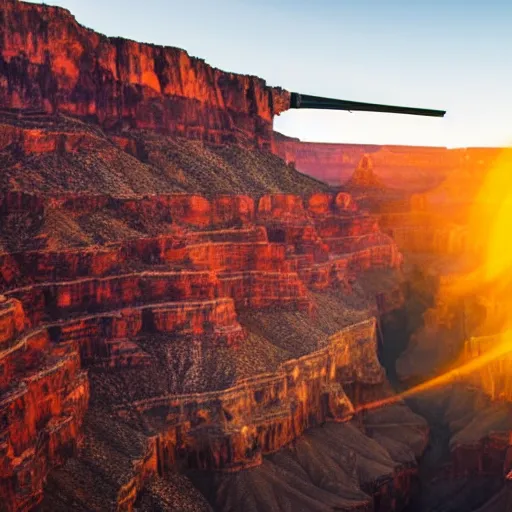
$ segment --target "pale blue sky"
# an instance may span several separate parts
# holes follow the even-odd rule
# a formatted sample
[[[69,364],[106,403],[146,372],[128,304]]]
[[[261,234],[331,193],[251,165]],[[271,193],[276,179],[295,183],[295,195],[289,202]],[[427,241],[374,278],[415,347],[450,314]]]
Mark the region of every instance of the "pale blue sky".
[[[192,55],[203,58],[212,65],[226,70],[262,76],[271,85],[278,85],[293,91],[359,101],[377,102],[449,110],[445,120],[384,114],[308,111],[290,111],[276,118],[275,128],[285,134],[313,141],[442,145],[450,146],[491,145],[512,145],[512,9],[512,2],[505,0],[474,1],[469,0],[181,0],[45,0],[49,3],[70,9],[79,22],[107,35],[184,48]]]

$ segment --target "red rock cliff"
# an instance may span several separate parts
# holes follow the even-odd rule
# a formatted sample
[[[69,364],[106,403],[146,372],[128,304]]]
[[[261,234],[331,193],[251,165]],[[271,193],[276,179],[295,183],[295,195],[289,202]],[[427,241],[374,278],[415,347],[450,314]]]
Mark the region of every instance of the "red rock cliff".
[[[119,416],[125,416],[133,430],[125,439],[142,438],[141,453],[123,452],[126,460],[120,479],[112,479],[112,490],[120,509],[130,510],[149,478],[179,463],[192,468],[233,471],[263,464],[262,454],[275,452],[300,436],[305,429],[326,421],[349,419],[356,405],[368,400],[384,386],[384,375],[376,356],[376,326],[373,303],[362,301],[358,313],[347,313],[343,301],[355,279],[367,270],[387,272],[401,265],[401,256],[391,239],[379,231],[374,217],[359,211],[349,194],[318,193],[306,198],[289,194],[264,195],[256,201],[247,196],[220,196],[211,200],[199,195],[183,194],[121,198],[67,194],[41,198],[11,191],[0,198],[0,219],[32,219],[40,245],[32,250],[0,251],[0,288],[6,297],[0,299],[0,469],[0,496],[9,511],[29,510],[43,499],[44,482],[58,471],[86,482],[89,475],[103,472],[111,451],[119,458],[116,442],[105,442],[104,427],[94,430],[94,421],[105,422],[105,405],[111,410],[112,432],[120,433]],[[115,237],[109,244],[76,243],[50,224],[36,223],[57,213],[66,217],[79,239],[78,221],[88,229],[99,209],[116,228]],[[266,351],[281,339],[291,340],[288,349],[274,361],[264,360]],[[134,411],[151,426],[151,432],[142,434],[132,416]],[[106,497],[91,482],[90,499]],[[161,409],[170,411],[153,424]],[[249,353],[252,367],[244,366]],[[127,383],[119,388],[118,377]]]
[[[450,149],[438,147],[322,143],[307,142],[275,133],[275,153],[287,162],[294,162],[297,170],[333,185],[341,185],[349,179],[366,153],[371,158],[376,176],[387,186],[415,191],[424,190],[438,185],[453,171],[461,167],[478,169],[486,165],[495,158],[500,151],[494,148],[470,148]]]
[[[182,49],[155,46],[117,38],[109,38],[81,26],[67,10],[55,7],[3,0],[0,4],[1,17],[0,36],[2,43],[0,54],[0,106],[7,108],[29,108],[49,112],[60,111],[96,120],[105,128],[137,127],[157,130],[218,143],[245,140],[267,148],[271,147],[273,117],[289,107],[289,93],[281,89],[268,87],[260,78],[227,73],[213,68],[200,59],[191,57]]]

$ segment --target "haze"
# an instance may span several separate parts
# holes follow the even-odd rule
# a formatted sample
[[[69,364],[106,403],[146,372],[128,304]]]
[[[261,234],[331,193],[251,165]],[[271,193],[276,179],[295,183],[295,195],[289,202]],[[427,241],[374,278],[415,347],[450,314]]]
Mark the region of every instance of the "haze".
[[[443,109],[449,111],[445,119],[367,113],[291,111],[276,119],[275,130],[309,141],[434,145],[453,147],[510,145],[512,141],[512,96],[510,89],[512,70],[507,64],[512,46],[511,18],[512,6],[499,0],[484,2],[455,0],[422,2],[364,0],[358,1],[320,0],[313,2],[294,0],[186,0],[87,0],[52,0],[48,3],[71,9],[79,22],[109,36],[120,36],[140,41],[179,47],[221,69],[260,76],[271,85],[279,85],[289,90],[344,99]]]

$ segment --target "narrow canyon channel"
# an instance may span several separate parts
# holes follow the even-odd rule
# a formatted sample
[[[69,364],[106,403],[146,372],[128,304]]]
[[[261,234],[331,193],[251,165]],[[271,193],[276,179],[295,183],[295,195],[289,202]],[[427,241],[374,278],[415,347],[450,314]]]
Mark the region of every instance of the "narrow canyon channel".
[[[456,448],[453,440],[458,428],[469,425],[482,409],[488,407],[494,412],[501,406],[489,402],[481,391],[469,388],[465,383],[450,382],[431,390],[404,398],[406,405],[414,412],[427,420],[429,427],[428,445],[419,460],[419,468],[416,485],[412,486],[409,504],[404,508],[404,512],[492,512],[509,511],[512,504],[512,493],[503,476],[500,465],[505,459],[506,451],[501,450],[496,461],[490,461],[494,454],[489,453],[489,442],[473,442],[470,447]],[[420,279],[413,283],[408,279],[405,284],[405,306],[382,317],[379,341],[379,358],[396,393],[399,394],[425,381],[428,377],[401,379],[396,364],[407,351],[416,332],[424,326],[424,314],[435,305],[435,297],[430,286]],[[452,345],[462,350],[464,331],[452,332]],[[490,414],[487,434],[500,434],[494,431]],[[447,369],[453,363],[448,356],[444,361]],[[505,416],[511,413],[509,405],[504,405]],[[417,351],[416,357],[425,357],[424,353]],[[440,372],[433,368],[432,377]],[[454,428],[454,421],[461,424]],[[435,337],[431,343],[437,343]]]

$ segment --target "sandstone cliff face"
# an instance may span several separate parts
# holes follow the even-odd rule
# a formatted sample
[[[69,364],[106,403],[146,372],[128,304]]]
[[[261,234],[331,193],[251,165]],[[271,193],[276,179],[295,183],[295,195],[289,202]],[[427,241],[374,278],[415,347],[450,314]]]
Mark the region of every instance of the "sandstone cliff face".
[[[6,193],[0,202],[3,219],[12,216],[33,224],[40,248],[1,253],[0,273],[5,297],[0,308],[0,332],[4,449],[1,453],[6,485],[0,489],[10,510],[18,510],[40,501],[46,476],[76,453],[85,430],[85,445],[76,462],[65,464],[59,489],[76,478],[92,483],[103,462],[97,460],[95,443],[103,443],[99,420],[107,411],[124,420],[141,440],[139,453],[126,455],[118,469],[120,485],[111,487],[113,508],[131,510],[149,479],[179,465],[193,469],[233,471],[263,464],[262,456],[280,450],[309,428],[324,422],[350,419],[354,407],[373,398],[384,383],[384,373],[376,357],[376,325],[370,300],[361,312],[360,321],[354,325],[337,310],[328,315],[322,303],[340,304],[322,295],[337,289],[350,294],[350,285],[365,271],[391,271],[401,265],[401,256],[392,240],[380,232],[374,218],[359,211],[348,194],[316,194],[307,199],[284,194],[262,196],[257,202],[246,196],[226,196],[210,200],[198,195],[167,195],[133,198],[63,195],[42,198],[19,193]],[[86,241],[80,231],[99,208],[117,222],[116,240],[100,247],[70,242],[44,220],[56,210],[77,226],[75,236]],[[250,318],[259,310],[282,318],[283,337],[259,330]],[[279,355],[270,365],[261,344],[298,336],[306,342],[273,349]],[[247,369],[244,360],[247,351],[263,359]],[[82,427],[90,393],[92,404]],[[139,238],[128,226],[138,226]],[[116,449],[106,445],[100,449],[108,452]]]
[[[16,108],[28,108],[50,112],[58,110],[98,121],[105,128],[121,128],[125,126],[160,130],[194,139],[200,139],[218,143],[235,142],[241,138],[260,147],[271,148],[273,116],[289,108],[289,93],[280,89],[268,87],[262,79],[228,73],[212,68],[200,59],[190,57],[184,50],[152,46],[122,39],[107,38],[79,25],[68,11],[60,8],[18,2],[2,1],[2,46],[0,66],[2,79],[0,101],[3,107]]]
[[[275,152],[287,162],[292,162],[302,172],[335,186],[341,185],[348,180],[365,154],[369,155],[373,162],[376,175],[386,186],[416,192],[427,190],[440,184],[450,174],[460,168],[484,169],[501,151],[495,148],[476,148],[450,149],[438,147],[426,147],[319,143],[306,142],[275,133]]]
[[[82,438],[81,428],[89,397],[89,385],[86,373],[82,370],[76,344],[52,346],[47,333],[43,331],[15,336],[24,326],[22,310],[18,301],[2,299],[2,349],[0,353],[0,452],[1,465],[0,494],[5,510],[26,510],[32,508],[42,497],[42,488],[49,471],[77,452],[77,448]]]
[[[276,483],[268,495],[293,485],[301,491],[288,502],[297,508],[322,509],[326,503],[347,508],[398,510],[408,498],[415,461],[425,447],[426,425],[401,405],[391,418],[374,415],[353,418],[355,407],[390,394],[377,355],[377,314],[402,301],[395,275],[403,261],[394,240],[380,231],[375,217],[359,210],[349,193],[332,194],[326,186],[295,171],[274,154],[272,119],[289,106],[289,92],[267,86],[261,79],[221,72],[179,50],[104,37],[79,25],[67,10],[5,0],[0,1],[0,189],[0,498],[8,512],[39,507],[43,510],[131,510],[162,501],[182,510],[210,508],[184,485],[170,485],[178,470],[217,476],[215,505],[223,504],[232,473]],[[306,429],[336,477],[328,477],[303,438]],[[394,421],[405,439],[398,441],[385,429]],[[242,486],[229,489],[235,509]],[[317,426],[326,424],[327,441],[314,433]],[[291,469],[285,477],[276,475],[275,467]],[[336,445],[334,458],[326,449],[328,440]],[[269,501],[255,508],[268,510]]]

